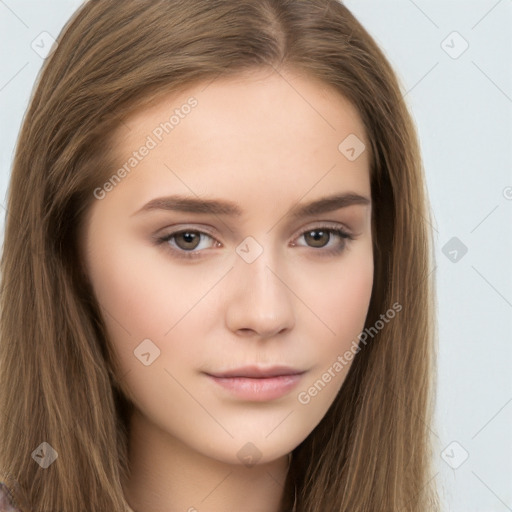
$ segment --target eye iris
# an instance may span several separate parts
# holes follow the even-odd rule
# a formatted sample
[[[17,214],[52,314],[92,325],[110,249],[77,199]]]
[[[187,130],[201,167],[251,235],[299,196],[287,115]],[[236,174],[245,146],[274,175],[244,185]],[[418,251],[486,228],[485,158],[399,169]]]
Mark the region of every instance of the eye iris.
[[[312,238],[314,243],[313,242],[313,247],[322,247],[328,242],[329,236],[329,232],[320,230],[316,229],[318,230],[313,230],[306,233],[305,232],[305,237],[307,241],[308,237]],[[322,242],[322,237],[325,237],[324,238],[325,243],[320,243],[320,245],[314,245],[319,242],[318,241]],[[317,236],[310,236],[313,232],[317,234]],[[325,239],[326,236],[327,239]]]
[[[178,246],[183,249],[195,249],[197,246],[200,239],[200,235],[196,233],[192,232],[181,232],[183,233],[176,234],[175,237]],[[183,247],[182,248],[178,242],[181,239],[185,240],[185,246]],[[193,246],[188,245],[186,244],[192,244]],[[194,246],[194,242],[196,242],[195,244]]]

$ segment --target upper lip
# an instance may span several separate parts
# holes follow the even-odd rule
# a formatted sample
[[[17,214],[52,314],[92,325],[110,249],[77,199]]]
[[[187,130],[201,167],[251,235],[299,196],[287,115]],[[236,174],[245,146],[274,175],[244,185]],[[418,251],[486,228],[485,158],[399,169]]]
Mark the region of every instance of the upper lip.
[[[254,366],[247,366],[221,372],[215,373],[207,373],[210,375],[216,377],[221,377],[225,378],[234,377],[263,378],[275,377],[277,376],[292,375],[304,373],[304,371],[287,366],[279,365],[268,367],[262,367],[252,365]]]

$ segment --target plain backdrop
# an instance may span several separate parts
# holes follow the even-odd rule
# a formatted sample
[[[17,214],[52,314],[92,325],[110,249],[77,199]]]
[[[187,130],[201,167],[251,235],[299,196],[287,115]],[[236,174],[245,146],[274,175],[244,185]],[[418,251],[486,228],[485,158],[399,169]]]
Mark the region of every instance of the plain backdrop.
[[[512,508],[512,181],[512,0],[427,0],[346,0],[346,4],[381,46],[397,72],[419,132],[434,223],[435,245],[435,272],[438,291],[439,345],[439,376],[436,407],[436,423],[431,429],[441,449],[435,453],[436,478],[445,510],[460,512],[504,512]],[[15,143],[36,76],[43,62],[41,47],[48,35],[56,38],[67,19],[82,2],[75,0],[0,0],[0,236],[2,241],[5,216],[5,203]]]

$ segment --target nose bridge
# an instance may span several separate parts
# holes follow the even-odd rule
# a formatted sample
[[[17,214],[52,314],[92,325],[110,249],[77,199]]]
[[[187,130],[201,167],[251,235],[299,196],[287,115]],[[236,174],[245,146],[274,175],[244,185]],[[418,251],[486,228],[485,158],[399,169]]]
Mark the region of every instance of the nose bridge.
[[[280,288],[283,284],[279,281],[274,273],[276,268],[276,257],[267,243],[259,255],[256,256],[254,260],[250,261],[240,258],[242,261],[237,262],[240,277],[248,284],[246,289],[258,298],[265,298],[267,302],[271,302],[279,291],[275,288]],[[271,269],[275,270],[272,273]]]
[[[283,277],[279,275],[286,266],[286,262],[278,261],[278,254],[271,246],[271,236],[261,243],[252,237],[247,237],[236,249],[237,255],[232,275],[234,286],[229,304],[228,317],[231,329],[237,330],[244,329],[251,329],[262,335],[272,335],[286,328],[290,328],[294,322],[294,315],[291,292],[285,284]]]

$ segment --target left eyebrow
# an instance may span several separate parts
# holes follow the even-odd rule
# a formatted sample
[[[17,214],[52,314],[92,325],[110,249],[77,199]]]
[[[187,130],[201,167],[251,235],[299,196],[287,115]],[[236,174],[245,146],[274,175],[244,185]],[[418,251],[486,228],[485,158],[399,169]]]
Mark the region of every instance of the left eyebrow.
[[[316,215],[333,211],[354,205],[361,205],[365,206],[371,204],[371,200],[367,197],[354,193],[343,193],[345,194],[340,194],[329,196],[303,204],[299,204],[295,206],[290,210],[289,215],[293,218],[299,218]]]
[[[227,216],[241,217],[243,212],[237,204],[229,201],[173,195],[169,196],[156,198],[148,202],[138,210],[132,214],[132,216],[139,213],[156,210],[163,210],[202,214],[229,215]],[[306,203],[294,205],[287,214],[294,219],[330,212],[353,205],[367,205],[371,204],[371,200],[367,197],[351,192],[328,196]]]

